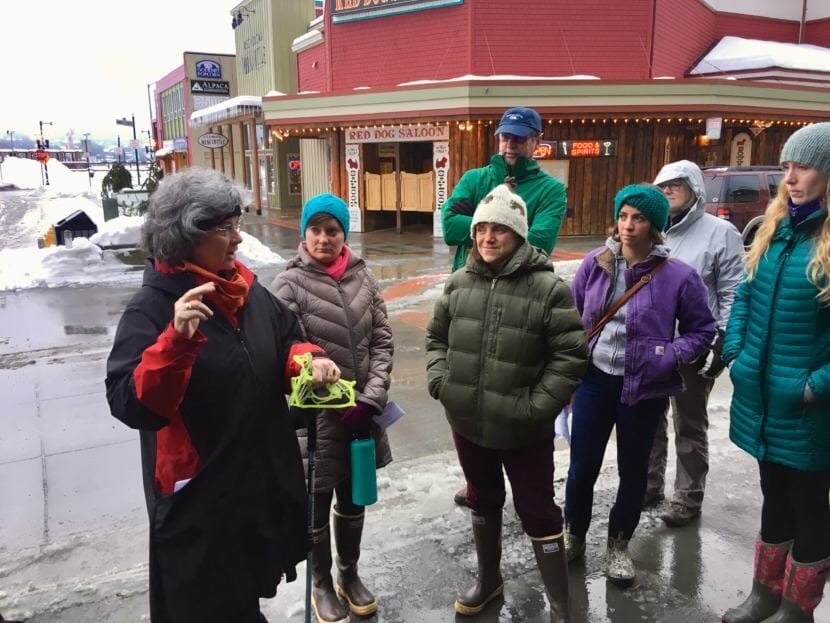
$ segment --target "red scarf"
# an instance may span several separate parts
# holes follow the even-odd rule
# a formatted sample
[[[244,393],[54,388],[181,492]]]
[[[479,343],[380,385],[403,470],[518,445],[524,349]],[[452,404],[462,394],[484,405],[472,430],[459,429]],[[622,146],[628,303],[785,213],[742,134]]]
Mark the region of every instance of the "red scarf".
[[[171,267],[161,262],[156,259],[156,269],[164,273],[173,273],[181,271],[185,271],[194,275],[197,285],[212,282],[216,285],[215,291],[204,296],[218,308],[234,327],[238,327],[237,312],[244,306],[254,275],[248,268],[238,261],[234,260],[234,269],[230,271],[221,271],[229,276],[223,277],[209,271],[202,267],[187,261],[177,267]]]
[[[350,249],[344,244],[339,255],[328,265],[324,264],[315,258],[323,267],[326,273],[334,279],[339,282],[347,269],[350,257]],[[307,247],[304,242],[305,251],[309,251]]]

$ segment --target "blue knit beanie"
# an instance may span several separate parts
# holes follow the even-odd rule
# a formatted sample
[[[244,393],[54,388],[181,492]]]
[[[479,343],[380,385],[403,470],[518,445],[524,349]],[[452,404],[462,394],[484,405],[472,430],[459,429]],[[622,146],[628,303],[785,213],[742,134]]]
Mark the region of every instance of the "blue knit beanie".
[[[830,121],[806,126],[793,133],[785,143],[781,153],[780,163],[791,162],[809,166],[830,177]]]
[[[618,221],[620,209],[624,205],[629,205],[640,211],[658,230],[663,231],[668,221],[670,209],[670,205],[664,193],[655,187],[636,184],[625,186],[616,194],[614,202],[614,219]]]
[[[302,210],[300,229],[304,239],[309,219],[315,215],[321,213],[325,213],[330,215],[338,221],[344,232],[344,239],[348,239],[350,218],[347,205],[343,200],[329,193],[325,193],[314,196],[307,201]]]

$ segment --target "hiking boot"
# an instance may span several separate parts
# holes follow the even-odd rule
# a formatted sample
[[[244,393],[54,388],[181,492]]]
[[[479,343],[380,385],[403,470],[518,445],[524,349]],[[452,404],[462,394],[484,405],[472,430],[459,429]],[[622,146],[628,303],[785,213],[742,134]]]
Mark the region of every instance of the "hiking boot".
[[[656,507],[662,503],[665,499],[665,494],[661,491],[647,491],[644,499],[642,505],[642,510],[650,509]]]
[[[661,516],[662,521],[669,527],[682,527],[687,525],[701,516],[701,512],[700,508],[691,508],[682,503],[672,502],[668,510],[664,512]]]

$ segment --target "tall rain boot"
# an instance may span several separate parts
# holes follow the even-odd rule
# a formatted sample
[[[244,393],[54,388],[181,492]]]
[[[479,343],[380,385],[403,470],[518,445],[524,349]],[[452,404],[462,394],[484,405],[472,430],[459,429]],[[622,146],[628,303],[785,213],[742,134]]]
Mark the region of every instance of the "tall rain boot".
[[[792,544],[792,540],[778,544],[769,544],[762,541],[759,536],[755,543],[755,557],[752,587],[751,592],[744,602],[737,607],[729,609],[723,616],[722,621],[726,623],[757,623],[772,615],[778,610],[781,600],[787,555]]]
[[[782,599],[778,611],[769,618],[763,619],[762,623],[814,623],[813,613],[822,599],[824,587],[830,568],[830,557],[820,561],[811,563],[800,563],[794,560],[791,555],[787,557]]]
[[[500,571],[501,545],[502,511],[500,510],[483,514],[471,512],[473,533],[478,565],[478,576],[476,584],[455,601],[455,611],[462,615],[475,615],[481,612],[491,600],[502,594],[504,586]]]
[[[550,603],[550,623],[570,623],[568,580],[568,570],[564,544],[564,535],[561,533],[557,535],[539,539],[531,538],[535,556]]]
[[[331,574],[332,556],[329,524],[324,527],[314,531],[312,551],[312,604],[318,623],[349,623],[348,609],[341,603],[334,588]]]
[[[345,598],[352,613],[364,617],[375,613],[377,609],[377,602],[374,596],[364,585],[358,575],[358,563],[365,513],[357,515],[345,515],[338,513],[335,508],[333,512],[333,526],[337,555],[337,565],[339,572],[337,586],[337,594]]]

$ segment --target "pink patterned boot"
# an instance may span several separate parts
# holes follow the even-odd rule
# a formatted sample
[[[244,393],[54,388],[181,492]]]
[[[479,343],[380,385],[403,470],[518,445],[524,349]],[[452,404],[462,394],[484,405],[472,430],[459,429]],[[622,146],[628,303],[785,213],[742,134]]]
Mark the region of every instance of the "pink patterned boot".
[[[800,563],[794,560],[791,555],[787,559],[783,596],[778,611],[768,619],[764,619],[762,623],[814,623],[813,612],[821,601],[824,587],[830,568],[830,557],[817,562],[807,563]]]
[[[729,609],[723,616],[722,621],[726,623],[757,623],[776,613],[781,602],[787,555],[792,544],[792,540],[778,544],[769,544],[762,541],[759,536],[755,544],[755,557],[753,581],[751,592],[745,601],[737,607]]]

